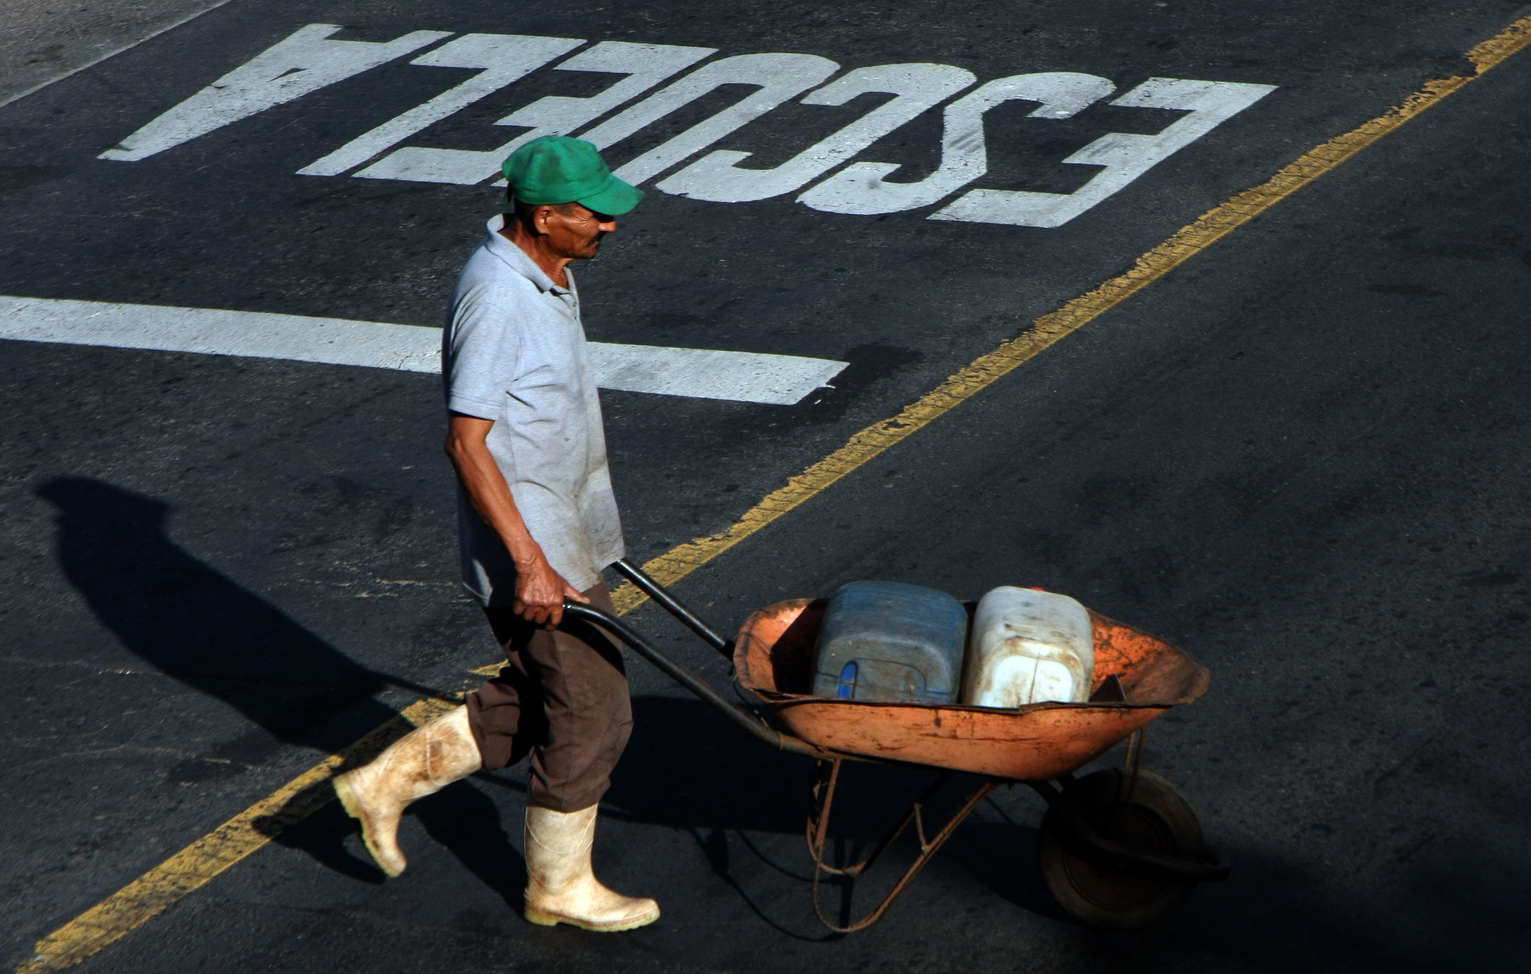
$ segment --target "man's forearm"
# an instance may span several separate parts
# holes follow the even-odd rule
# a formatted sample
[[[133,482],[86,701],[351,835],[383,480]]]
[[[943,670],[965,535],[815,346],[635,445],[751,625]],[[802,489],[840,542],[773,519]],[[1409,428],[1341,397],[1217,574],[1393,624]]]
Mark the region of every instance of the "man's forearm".
[[[533,563],[544,558],[542,550],[530,533],[510,491],[508,484],[485,443],[455,437],[449,442],[447,453],[474,509],[490,528],[501,538],[519,569],[524,571]]]
[[[487,437],[493,425],[493,421],[453,412],[445,446],[445,450],[474,508],[485,522],[502,540],[515,563],[517,572],[512,610],[530,621],[553,628],[561,624],[564,599],[584,600],[584,596],[552,567],[538,543],[531,535],[517,506],[505,477],[487,446]]]

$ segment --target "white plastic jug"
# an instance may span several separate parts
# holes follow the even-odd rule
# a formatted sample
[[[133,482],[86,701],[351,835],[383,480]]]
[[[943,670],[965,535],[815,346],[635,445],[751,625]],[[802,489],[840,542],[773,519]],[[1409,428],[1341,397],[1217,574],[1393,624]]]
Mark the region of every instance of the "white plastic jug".
[[[1094,667],[1093,639],[1088,611],[1077,601],[1062,594],[1004,586],[989,591],[978,604],[964,668],[962,703],[982,706],[1011,708],[1042,701],[1085,702],[1090,696]]]

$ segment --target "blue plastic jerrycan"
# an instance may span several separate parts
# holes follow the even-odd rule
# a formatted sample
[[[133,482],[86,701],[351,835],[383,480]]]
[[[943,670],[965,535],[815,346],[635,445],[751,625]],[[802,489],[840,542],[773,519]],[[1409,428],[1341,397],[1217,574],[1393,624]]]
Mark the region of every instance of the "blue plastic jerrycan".
[[[862,581],[841,586],[829,600],[819,637],[813,695],[858,700],[951,703],[958,699],[969,618],[962,604],[950,595],[930,588],[892,582]]]

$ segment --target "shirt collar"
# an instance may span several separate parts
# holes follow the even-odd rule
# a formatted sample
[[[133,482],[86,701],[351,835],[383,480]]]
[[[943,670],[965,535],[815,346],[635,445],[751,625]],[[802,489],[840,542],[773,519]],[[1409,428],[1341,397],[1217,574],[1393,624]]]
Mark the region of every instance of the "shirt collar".
[[[571,293],[574,278],[571,271],[566,268],[565,273],[569,275],[571,288],[564,288],[559,286],[517,245],[505,237],[501,232],[505,226],[505,218],[502,214],[494,216],[487,224],[488,237],[485,244],[490,252],[507,264],[510,268],[528,279],[542,292],[551,292],[558,296]]]

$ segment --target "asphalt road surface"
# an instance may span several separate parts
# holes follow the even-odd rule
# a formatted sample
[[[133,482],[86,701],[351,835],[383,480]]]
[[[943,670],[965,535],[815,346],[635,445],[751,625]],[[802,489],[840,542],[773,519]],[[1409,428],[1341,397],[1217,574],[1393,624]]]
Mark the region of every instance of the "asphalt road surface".
[[[661,922],[620,937],[533,927],[520,919],[522,772],[484,773],[417,804],[402,829],[411,870],[386,884],[334,803],[92,957],[79,971],[530,971],[1525,971],[1531,964],[1531,792],[1526,769],[1531,367],[1531,52],[1508,61],[685,579],[677,591],[725,628],[762,605],[869,577],[919,583],[973,598],[996,584],[1043,585],[1179,644],[1214,674],[1210,694],[1153,725],[1144,764],[1182,787],[1235,870],[1157,930],[1102,933],[1054,906],[1036,874],[1037,797],[1017,788],[984,805],[877,928],[842,939],[813,919],[801,833],[807,760],[768,751],[635,660],[636,732],[607,799],[596,865],[611,886],[661,900]],[[606,390],[602,400],[630,555],[640,561],[727,526],[799,472],[1244,188],[1403,101],[1429,79],[1472,73],[1462,53],[1525,14],[1515,3],[904,3],[530,6],[235,0],[0,109],[0,296],[252,312],[432,327],[499,194],[477,161],[531,127],[493,123],[548,96],[572,97],[650,194],[580,277],[587,330],[596,342],[803,357],[847,363],[829,384],[790,404]],[[438,379],[416,371],[117,347],[76,320],[77,342],[0,340],[0,671],[3,675],[0,876],[5,959],[20,966],[46,936],[430,690],[459,691],[495,654],[483,617],[459,591]],[[858,769],[838,822],[845,847],[878,833],[926,780],[920,773]],[[651,604],[628,619],[720,683],[728,674]],[[1128,147],[1092,166],[1062,161],[1089,146]],[[886,64],[825,98],[801,97],[834,79]],[[878,894],[875,875],[856,889],[853,911]],[[601,94],[630,74],[625,103]]]

